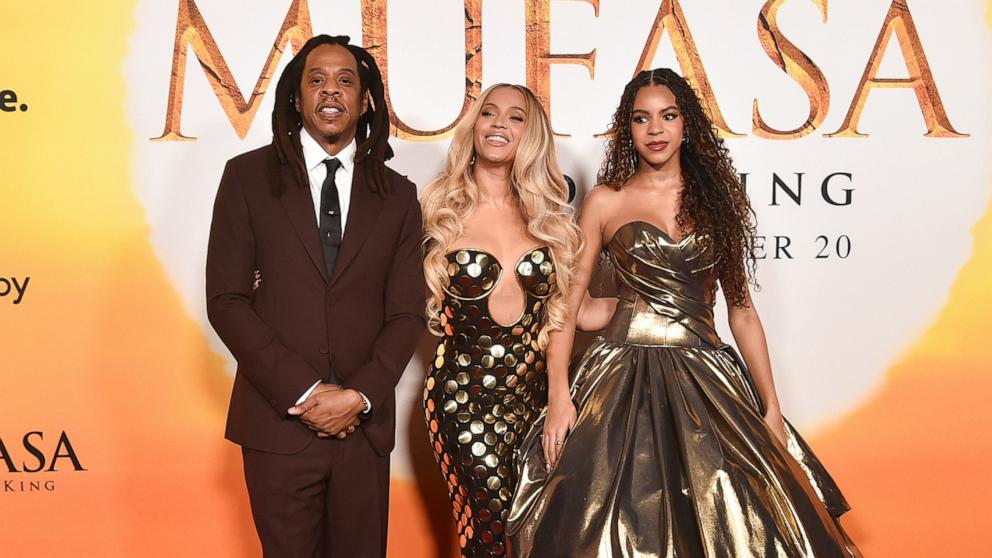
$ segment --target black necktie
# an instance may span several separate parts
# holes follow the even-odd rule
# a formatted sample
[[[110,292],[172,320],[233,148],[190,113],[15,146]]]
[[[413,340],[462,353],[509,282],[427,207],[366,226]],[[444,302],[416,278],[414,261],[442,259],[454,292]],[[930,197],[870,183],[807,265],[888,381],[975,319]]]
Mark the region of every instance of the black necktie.
[[[337,256],[342,240],[343,233],[341,221],[341,212],[338,193],[335,181],[335,173],[342,163],[336,158],[328,158],[323,161],[327,169],[327,175],[322,185],[320,204],[319,231],[328,277],[332,274]]]

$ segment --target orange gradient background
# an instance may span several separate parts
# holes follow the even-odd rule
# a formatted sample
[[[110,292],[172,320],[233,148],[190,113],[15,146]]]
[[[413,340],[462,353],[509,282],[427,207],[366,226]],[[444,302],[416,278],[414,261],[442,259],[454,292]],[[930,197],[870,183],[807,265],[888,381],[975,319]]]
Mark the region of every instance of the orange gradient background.
[[[33,2],[5,3],[0,21],[0,89],[14,89],[29,111],[0,114],[0,277],[32,277],[24,302],[15,306],[0,298],[0,434],[17,463],[26,458],[19,442],[25,431],[43,431],[48,456],[62,430],[66,430],[87,472],[0,474],[0,480],[53,479],[55,492],[0,493],[0,554],[7,556],[257,556],[261,554],[250,520],[238,449],[221,437],[231,380],[195,322],[188,316],[153,252],[144,212],[131,191],[131,132],[126,123],[122,67],[132,29],[133,5],[125,0],[93,3]],[[986,503],[992,501],[992,416],[987,399],[992,393],[992,343],[986,339],[992,307],[992,209],[974,228],[974,255],[960,273],[938,318],[889,372],[885,386],[863,406],[810,440],[855,507],[844,522],[867,557],[977,556],[992,523]],[[447,555],[452,549],[436,542],[425,505],[413,484],[394,480],[391,503],[390,556],[408,558]]]

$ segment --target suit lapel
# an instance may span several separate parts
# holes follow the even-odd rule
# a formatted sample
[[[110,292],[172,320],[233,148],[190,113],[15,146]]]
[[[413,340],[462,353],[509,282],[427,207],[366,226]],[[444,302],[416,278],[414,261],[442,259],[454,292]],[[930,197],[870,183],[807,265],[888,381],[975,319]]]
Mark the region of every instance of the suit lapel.
[[[301,187],[293,175],[288,165],[280,165],[280,174],[284,187],[280,200],[284,207],[296,232],[303,244],[311,260],[326,282],[327,276],[322,248],[320,242],[313,201],[309,188]]]
[[[375,226],[379,215],[383,207],[384,199],[369,189],[364,180],[364,170],[356,165],[351,188],[351,199],[341,247],[330,282],[332,286],[355,257]]]

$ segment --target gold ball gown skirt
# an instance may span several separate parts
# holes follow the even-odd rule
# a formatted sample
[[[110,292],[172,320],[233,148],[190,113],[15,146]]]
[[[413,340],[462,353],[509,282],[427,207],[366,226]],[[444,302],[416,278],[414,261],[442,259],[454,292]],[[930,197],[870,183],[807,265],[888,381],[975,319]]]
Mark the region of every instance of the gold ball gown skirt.
[[[515,451],[548,401],[544,353],[538,349],[537,337],[545,315],[543,305],[555,288],[555,270],[550,248],[540,247],[527,251],[512,269],[525,295],[525,307],[516,322],[507,326],[497,323],[489,313],[488,298],[500,280],[503,269],[497,259],[483,250],[465,249],[447,253],[449,284],[445,290],[440,321],[444,334],[437,347],[434,361],[426,379],[424,398],[425,412],[433,452],[449,489],[462,557],[506,556],[505,521],[516,480],[513,462]]]
[[[800,435],[787,423],[788,444],[782,445],[763,420],[762,404],[750,375],[735,351],[721,342],[712,324],[716,277],[704,245],[691,234],[677,243],[649,223],[637,221],[621,226],[606,247],[619,287],[619,304],[610,324],[579,361],[571,388],[579,416],[555,469],[547,474],[541,444],[543,414],[523,442],[518,454],[519,480],[506,526],[513,556],[518,558],[595,557],[743,558],[856,557],[861,555],[836,519],[850,508],[836,485]]]

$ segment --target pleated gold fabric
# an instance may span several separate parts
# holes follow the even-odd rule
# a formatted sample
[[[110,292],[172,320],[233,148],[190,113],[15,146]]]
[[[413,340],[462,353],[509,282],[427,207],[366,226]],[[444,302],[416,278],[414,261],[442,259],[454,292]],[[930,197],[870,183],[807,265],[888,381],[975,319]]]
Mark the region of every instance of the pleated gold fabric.
[[[704,244],[691,234],[677,243],[650,223],[635,221],[621,227],[606,247],[618,278],[620,303],[609,327],[579,361],[571,389],[580,415],[554,471],[546,474],[541,443],[543,413],[520,446],[517,464],[520,477],[506,525],[512,555],[519,558],[588,557],[756,557],[857,557],[861,556],[836,519],[849,508],[837,486],[799,434],[787,423],[788,444],[783,446],[764,423],[762,405],[750,375],[733,349],[721,342],[712,322],[716,278]]]

